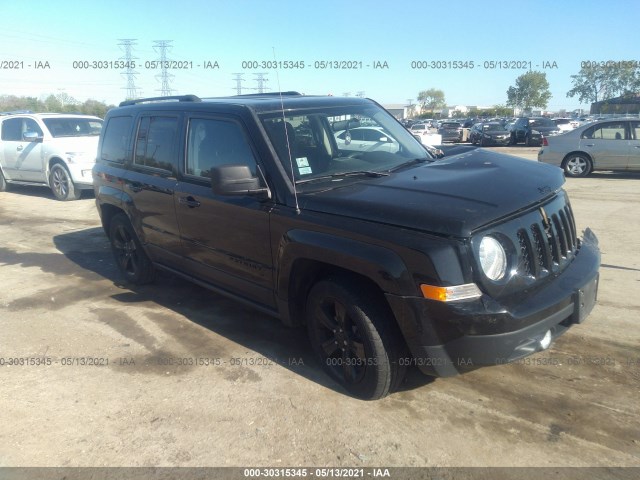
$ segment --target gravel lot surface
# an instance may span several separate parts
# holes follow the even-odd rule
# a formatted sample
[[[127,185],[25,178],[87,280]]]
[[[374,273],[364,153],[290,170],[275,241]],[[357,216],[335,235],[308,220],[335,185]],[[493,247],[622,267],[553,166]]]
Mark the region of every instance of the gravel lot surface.
[[[566,183],[580,232],[589,225],[599,237],[602,256],[599,302],[586,322],[565,333],[550,349],[515,364],[481,369],[455,378],[432,380],[412,370],[401,390],[378,402],[364,402],[348,397],[324,375],[311,357],[305,331],[285,328],[279,322],[170,275],[161,275],[157,283],[140,288],[124,285],[114,265],[107,240],[101,229],[92,194],[76,202],[59,202],[44,188],[14,187],[0,194],[0,362],[0,466],[640,466],[640,175],[600,173],[585,179],[568,179]],[[534,159],[537,149],[515,147],[496,149]]]

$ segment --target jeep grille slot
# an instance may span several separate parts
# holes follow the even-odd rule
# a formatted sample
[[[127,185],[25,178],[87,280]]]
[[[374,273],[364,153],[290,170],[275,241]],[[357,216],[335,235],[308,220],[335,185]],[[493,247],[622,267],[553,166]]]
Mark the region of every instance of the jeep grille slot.
[[[517,234],[520,252],[519,255],[520,255],[519,270],[522,274],[536,276],[536,273],[534,267],[536,263],[533,259],[531,244],[525,230],[521,229]]]
[[[536,279],[544,277],[550,272],[556,272],[563,268],[574,256],[578,247],[578,242],[573,214],[568,204],[558,208],[556,203],[545,206],[545,214],[536,213],[534,222],[530,224],[529,228],[521,228],[517,230],[516,235],[518,251],[518,274],[530,276]]]

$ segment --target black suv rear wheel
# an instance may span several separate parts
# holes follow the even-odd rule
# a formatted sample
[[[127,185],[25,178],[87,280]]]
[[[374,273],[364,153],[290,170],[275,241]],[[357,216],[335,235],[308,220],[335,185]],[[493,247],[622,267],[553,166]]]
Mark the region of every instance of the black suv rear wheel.
[[[307,300],[306,317],[309,334],[314,351],[320,360],[323,368],[332,378],[346,388],[353,396],[367,400],[375,400],[385,396],[399,385],[403,378],[406,369],[400,365],[400,356],[403,351],[403,341],[393,322],[389,309],[377,296],[365,289],[354,288],[343,279],[328,279],[319,282],[312,288]]]
[[[119,213],[111,219],[109,231],[109,237],[112,249],[118,268],[126,280],[134,284],[142,284],[151,282],[155,277],[155,270],[152,263],[144,251],[135,233],[127,216],[123,213]]]

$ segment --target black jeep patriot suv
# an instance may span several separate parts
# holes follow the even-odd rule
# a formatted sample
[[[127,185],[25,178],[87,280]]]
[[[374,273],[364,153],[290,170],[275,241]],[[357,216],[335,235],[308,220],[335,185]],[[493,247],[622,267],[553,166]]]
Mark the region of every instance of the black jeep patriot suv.
[[[287,325],[306,325],[312,345],[324,369],[353,395],[365,399],[381,398],[400,384],[407,366],[416,364],[426,375],[449,376],[485,365],[506,363],[544,349],[573,324],[582,322],[595,304],[600,256],[595,235],[588,228],[579,239],[560,168],[479,149],[436,161],[409,132],[379,105],[369,99],[308,96],[288,92],[207,99],[189,96],[127,101],[108,112],[100,140],[94,175],[97,208],[121,272],[132,284],[152,281],[156,269],[166,270],[280,318]]]

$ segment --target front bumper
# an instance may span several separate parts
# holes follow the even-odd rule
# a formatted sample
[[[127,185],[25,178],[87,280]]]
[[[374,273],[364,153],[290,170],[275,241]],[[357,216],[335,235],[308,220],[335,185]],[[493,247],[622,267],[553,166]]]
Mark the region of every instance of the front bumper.
[[[71,177],[74,183],[78,188],[85,189],[89,189],[93,188],[93,182],[92,169],[96,162],[84,163],[73,163],[67,162],[66,165],[69,171]]]
[[[574,324],[583,322],[596,302],[599,276],[600,254],[595,235],[587,229],[578,254],[573,261],[563,272],[539,289],[511,304],[501,304],[485,296],[476,300],[448,304],[414,297],[387,296],[405,337],[412,355],[412,359],[402,359],[404,363],[416,365],[425,374],[446,377],[485,366],[508,363],[542,350],[549,346],[542,340],[549,331],[552,340],[563,334]]]

